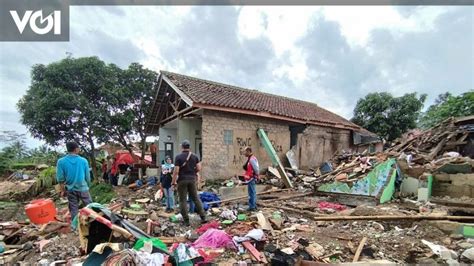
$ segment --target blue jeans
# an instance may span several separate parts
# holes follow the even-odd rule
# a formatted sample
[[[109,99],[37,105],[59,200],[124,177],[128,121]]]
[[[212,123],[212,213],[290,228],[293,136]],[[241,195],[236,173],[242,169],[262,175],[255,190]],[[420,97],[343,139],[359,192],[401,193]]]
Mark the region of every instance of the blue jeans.
[[[174,209],[174,192],[172,187],[168,188],[163,188],[164,194],[166,198],[166,209],[170,210],[173,209]]]
[[[78,214],[80,205],[80,201],[81,201],[86,205],[87,205],[92,202],[91,195],[90,197],[89,191],[80,191],[69,190],[67,193],[68,205],[71,216],[71,222],[77,214]]]
[[[256,209],[257,207],[256,200],[257,202],[256,187],[256,180],[254,179],[253,179],[247,183],[248,188],[248,194],[249,198],[248,201],[249,209]]]

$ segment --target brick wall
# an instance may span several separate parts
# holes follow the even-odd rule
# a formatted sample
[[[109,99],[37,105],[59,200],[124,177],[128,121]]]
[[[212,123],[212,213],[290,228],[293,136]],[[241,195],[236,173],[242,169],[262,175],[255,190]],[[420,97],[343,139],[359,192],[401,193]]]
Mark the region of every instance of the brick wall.
[[[290,149],[290,136],[289,125],[283,121],[276,120],[245,115],[222,112],[208,110],[204,110],[202,118],[203,168],[203,176],[207,179],[225,179],[235,175],[241,175],[243,172],[242,165],[246,162],[246,158],[241,154],[244,148],[249,145],[252,148],[260,163],[261,173],[271,164],[271,160],[261,145],[257,135],[257,129],[262,128],[267,131],[269,138],[272,142],[275,149],[281,160],[285,159],[285,153]],[[227,137],[230,137],[231,142],[224,143],[224,131],[227,131]]]
[[[296,151],[296,155],[298,159],[300,169],[317,168],[324,162],[332,158],[335,153],[344,149],[347,150],[351,149],[351,130],[339,129],[312,125],[306,128],[302,133],[298,134],[298,138]]]

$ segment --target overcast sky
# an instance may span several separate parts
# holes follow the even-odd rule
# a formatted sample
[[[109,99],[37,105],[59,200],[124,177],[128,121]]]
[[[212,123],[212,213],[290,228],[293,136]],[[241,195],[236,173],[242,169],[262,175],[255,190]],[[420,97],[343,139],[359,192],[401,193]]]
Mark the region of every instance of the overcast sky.
[[[66,43],[0,43],[0,130],[14,130],[24,134],[27,129],[20,124],[16,104],[29,87],[31,66],[38,63],[46,64],[64,58],[67,53],[72,53],[73,57],[96,56],[107,62],[126,67],[132,62],[138,62],[155,71],[167,70],[313,102],[349,119],[357,100],[370,92],[387,91],[397,96],[410,92],[428,93],[428,104],[439,94],[448,91],[456,95],[474,88],[474,20],[474,7],[395,7],[389,6],[361,7],[268,7],[172,7],[152,6],[100,7],[70,6],[70,41]],[[39,142],[30,138],[28,144],[36,146]]]

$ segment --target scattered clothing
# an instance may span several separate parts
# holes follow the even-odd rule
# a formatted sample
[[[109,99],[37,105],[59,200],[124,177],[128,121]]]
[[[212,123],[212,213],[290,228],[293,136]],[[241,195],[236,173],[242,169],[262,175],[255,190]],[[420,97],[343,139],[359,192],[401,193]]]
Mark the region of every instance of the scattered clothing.
[[[197,229],[196,228],[196,233],[201,234],[202,234],[212,228],[213,229],[217,229],[220,225],[219,221],[215,220],[211,220],[213,221],[207,223],[203,225]]]
[[[192,245],[193,247],[198,248],[224,248],[235,249],[235,246],[230,235],[228,235],[225,231],[212,228],[208,230],[197,239]]]
[[[345,210],[347,207],[343,205],[336,203],[334,203],[323,201],[319,202],[318,203],[318,208],[321,210],[334,209],[332,210],[340,211]]]

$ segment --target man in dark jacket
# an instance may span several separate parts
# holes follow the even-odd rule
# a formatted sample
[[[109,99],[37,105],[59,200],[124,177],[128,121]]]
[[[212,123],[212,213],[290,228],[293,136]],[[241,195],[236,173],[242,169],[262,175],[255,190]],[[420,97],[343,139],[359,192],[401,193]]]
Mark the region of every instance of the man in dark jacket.
[[[173,186],[177,188],[179,198],[180,212],[183,218],[184,225],[189,226],[189,218],[187,206],[187,198],[188,196],[195,205],[197,212],[200,216],[202,222],[206,222],[206,215],[197,191],[198,176],[197,172],[201,171],[201,163],[199,162],[199,158],[190,151],[190,143],[188,140],[184,140],[181,145],[182,147],[182,153],[176,156],[172,182]]]

